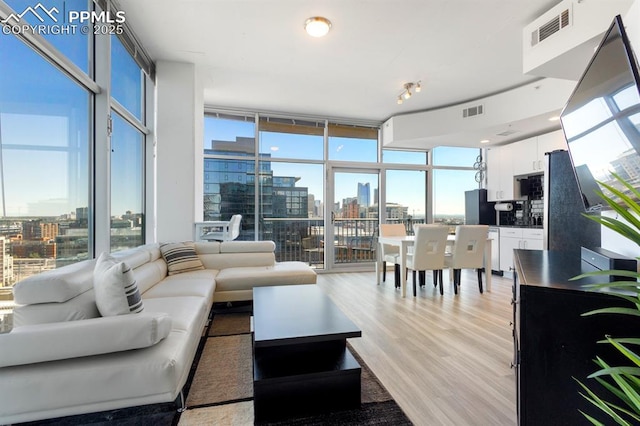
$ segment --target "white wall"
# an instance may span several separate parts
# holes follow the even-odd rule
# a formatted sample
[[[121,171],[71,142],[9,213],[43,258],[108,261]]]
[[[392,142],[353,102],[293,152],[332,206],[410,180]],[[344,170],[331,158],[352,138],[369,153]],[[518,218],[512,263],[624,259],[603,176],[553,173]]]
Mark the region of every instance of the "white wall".
[[[156,164],[157,170],[156,179],[156,241],[178,241],[193,240],[194,224],[196,216],[196,192],[202,193],[202,148],[204,107],[203,102],[203,88],[194,64],[165,61],[158,61],[156,65]]]

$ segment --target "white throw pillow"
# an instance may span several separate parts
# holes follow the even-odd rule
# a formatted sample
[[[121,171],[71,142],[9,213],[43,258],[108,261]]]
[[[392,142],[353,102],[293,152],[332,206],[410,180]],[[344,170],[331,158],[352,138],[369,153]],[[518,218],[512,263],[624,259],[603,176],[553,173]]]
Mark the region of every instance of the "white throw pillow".
[[[143,312],[143,304],[132,269],[124,262],[118,261],[106,253],[102,253],[98,259],[94,271],[94,287],[96,302],[99,312],[103,317]]]

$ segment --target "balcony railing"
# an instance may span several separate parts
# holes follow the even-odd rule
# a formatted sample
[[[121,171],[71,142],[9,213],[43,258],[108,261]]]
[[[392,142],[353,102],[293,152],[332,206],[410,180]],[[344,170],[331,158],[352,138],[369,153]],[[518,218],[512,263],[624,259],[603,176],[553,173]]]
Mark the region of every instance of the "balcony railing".
[[[317,268],[324,268],[326,242],[324,218],[263,218],[262,223],[262,234],[260,239],[267,240],[273,240],[276,244],[276,261],[303,261]],[[376,260],[376,254],[378,227],[378,218],[335,218],[333,227],[334,264],[368,263]],[[389,219],[388,223],[404,223],[409,236],[413,234],[413,224],[424,223],[424,219]]]

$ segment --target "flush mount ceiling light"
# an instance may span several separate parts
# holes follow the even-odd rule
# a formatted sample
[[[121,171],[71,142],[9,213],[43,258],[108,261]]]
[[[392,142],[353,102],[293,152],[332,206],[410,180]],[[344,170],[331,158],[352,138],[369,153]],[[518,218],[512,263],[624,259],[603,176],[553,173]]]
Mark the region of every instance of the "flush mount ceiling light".
[[[416,83],[410,82],[403,85],[404,90],[398,96],[397,100],[397,104],[402,104],[405,99],[409,99],[412,95],[412,89],[416,93],[420,93],[422,88],[420,80]]]
[[[331,22],[327,19],[323,17],[311,17],[306,20],[304,24],[304,28],[308,34],[314,37],[323,37],[328,33],[331,28]]]

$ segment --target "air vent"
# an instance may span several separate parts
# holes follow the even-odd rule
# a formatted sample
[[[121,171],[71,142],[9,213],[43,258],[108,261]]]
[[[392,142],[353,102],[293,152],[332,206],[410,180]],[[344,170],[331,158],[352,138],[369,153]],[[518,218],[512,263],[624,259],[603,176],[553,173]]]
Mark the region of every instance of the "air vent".
[[[498,136],[506,137],[514,134],[519,132],[516,130],[506,130],[506,131],[496,134]]]
[[[482,115],[483,113],[483,105],[478,105],[476,106],[475,106],[463,109],[463,118],[474,117],[472,116]]]
[[[539,27],[531,33],[531,46],[534,46],[543,41],[552,35],[569,26],[570,24],[570,14],[569,9],[564,9],[561,13],[557,15],[546,23]]]

